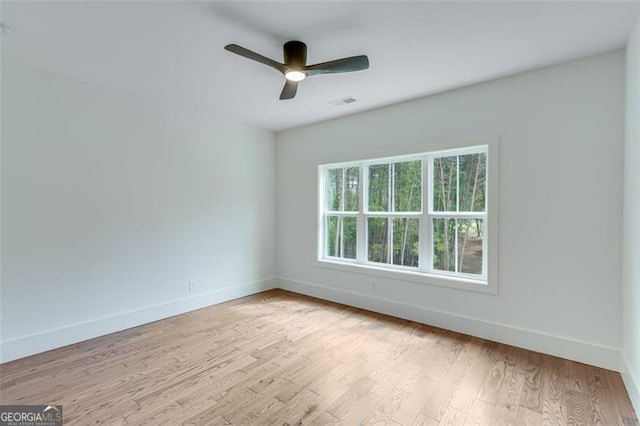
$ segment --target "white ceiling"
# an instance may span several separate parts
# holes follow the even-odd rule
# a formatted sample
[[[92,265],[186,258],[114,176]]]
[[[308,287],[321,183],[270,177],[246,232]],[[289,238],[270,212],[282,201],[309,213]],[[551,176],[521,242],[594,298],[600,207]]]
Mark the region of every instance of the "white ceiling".
[[[154,1],[2,2],[0,21],[13,30],[2,38],[2,54],[95,84],[131,92],[174,110],[212,117],[223,117],[278,131],[504,76],[535,68],[623,47],[640,9],[640,2],[524,2],[520,1],[484,2],[382,2],[310,1],[288,2],[164,2]],[[302,82],[295,99],[288,101],[277,100],[285,80],[277,71],[227,52],[222,47],[233,42],[282,62],[282,44],[291,39],[307,43],[309,64],[363,53],[370,57],[369,70],[345,74],[314,76]],[[328,102],[350,95],[358,102],[334,107]]]

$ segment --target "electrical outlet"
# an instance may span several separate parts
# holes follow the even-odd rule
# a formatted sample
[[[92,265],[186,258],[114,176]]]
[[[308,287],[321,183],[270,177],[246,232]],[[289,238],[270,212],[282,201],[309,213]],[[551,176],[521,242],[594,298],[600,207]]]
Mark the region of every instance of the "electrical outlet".
[[[378,286],[377,282],[372,282],[371,285],[371,289],[372,291],[376,291],[378,290]]]
[[[195,291],[196,287],[196,285],[194,281],[189,281],[188,288],[189,291]]]

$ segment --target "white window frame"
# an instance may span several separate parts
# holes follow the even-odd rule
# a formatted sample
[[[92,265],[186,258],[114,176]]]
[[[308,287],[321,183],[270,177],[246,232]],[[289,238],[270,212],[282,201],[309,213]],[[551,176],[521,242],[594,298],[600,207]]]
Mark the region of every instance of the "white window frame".
[[[383,278],[408,281],[493,294],[497,294],[498,248],[497,212],[498,208],[498,140],[482,145],[478,145],[383,158],[318,165],[318,186],[317,256],[316,266],[363,274]],[[430,195],[433,183],[433,158],[469,154],[486,152],[487,164],[485,211],[470,213],[448,212],[434,212]],[[432,220],[439,217],[454,218],[477,218],[483,220],[483,276],[443,271],[433,269],[433,257],[429,255],[432,239]],[[368,166],[377,164],[401,162],[413,160],[422,160],[422,203],[420,212],[368,212],[366,191],[368,191]],[[380,217],[392,219],[396,217],[414,217],[420,219],[420,267],[416,268],[386,263],[376,263],[367,261],[367,221],[368,217]],[[326,173],[330,168],[359,167],[359,212],[328,212],[325,191]],[[327,215],[356,217],[357,239],[357,259],[348,259],[328,256],[326,252],[325,235],[327,227]],[[389,192],[389,201],[393,206],[393,197]],[[388,253],[392,253],[392,248],[389,244]]]

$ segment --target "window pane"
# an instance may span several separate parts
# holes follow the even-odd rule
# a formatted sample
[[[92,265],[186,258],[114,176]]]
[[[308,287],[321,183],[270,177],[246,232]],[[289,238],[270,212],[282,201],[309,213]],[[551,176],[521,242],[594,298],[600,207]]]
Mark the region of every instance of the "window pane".
[[[368,205],[369,211],[389,211],[389,164],[380,164],[378,165],[373,165],[368,167],[369,177],[369,203]]]
[[[457,156],[435,158],[433,161],[433,211],[457,211]]]
[[[343,185],[342,172],[343,169],[329,169],[327,175],[327,203],[329,211],[336,211],[340,210],[340,196]]]
[[[483,257],[483,221],[480,219],[463,219],[458,221],[458,263],[460,272],[472,274],[482,275]]]
[[[459,156],[459,179],[460,195],[459,199],[460,205],[460,211],[485,211],[486,167],[486,153],[473,154]]]
[[[393,263],[398,265],[418,267],[419,251],[419,218],[393,218]]]
[[[399,162],[394,164],[394,209],[398,212],[405,212],[410,211],[415,212],[421,210],[421,197],[422,169],[420,160],[415,161]]]
[[[339,257],[340,238],[339,225],[339,221],[337,216],[327,216],[327,233],[326,237],[327,245],[327,255],[334,257]]]
[[[344,211],[359,211],[359,167],[350,167],[346,168],[345,177],[344,207]]]
[[[368,218],[367,224],[368,240],[368,255],[367,259],[372,262],[388,263],[388,218]]]
[[[437,218],[433,220],[433,268],[437,270],[450,271],[455,272],[455,219]]]
[[[343,258],[354,259],[356,258],[357,237],[356,236],[356,217],[342,217],[342,229],[343,239],[342,256]]]
[[[359,182],[359,171],[358,167],[329,169],[327,175],[327,203],[329,211],[358,211],[359,207],[359,198],[358,194]]]
[[[327,216],[327,256],[355,259],[356,257],[357,238],[356,233],[356,217]]]

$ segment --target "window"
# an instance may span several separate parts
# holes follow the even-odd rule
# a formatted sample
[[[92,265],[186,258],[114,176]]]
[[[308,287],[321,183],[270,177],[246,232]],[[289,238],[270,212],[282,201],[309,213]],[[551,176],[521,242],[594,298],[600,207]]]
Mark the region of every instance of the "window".
[[[496,250],[495,211],[494,193],[489,198],[490,177],[495,175],[495,161],[489,161],[490,144],[473,147],[407,156],[319,166],[318,262],[322,265],[410,280],[490,292],[496,292],[495,280],[489,280],[496,268],[495,254]]]
[[[364,167],[368,178],[367,209],[363,214],[366,221],[367,250],[367,262],[404,266],[415,268],[419,267],[419,223],[422,207],[422,160],[415,159],[406,161],[388,162],[380,164],[371,164]]]
[[[327,256],[348,259],[355,259],[357,250],[356,246],[357,238],[356,224],[359,207],[359,171],[357,167],[327,168],[326,178],[327,189],[326,236],[325,234]]]

